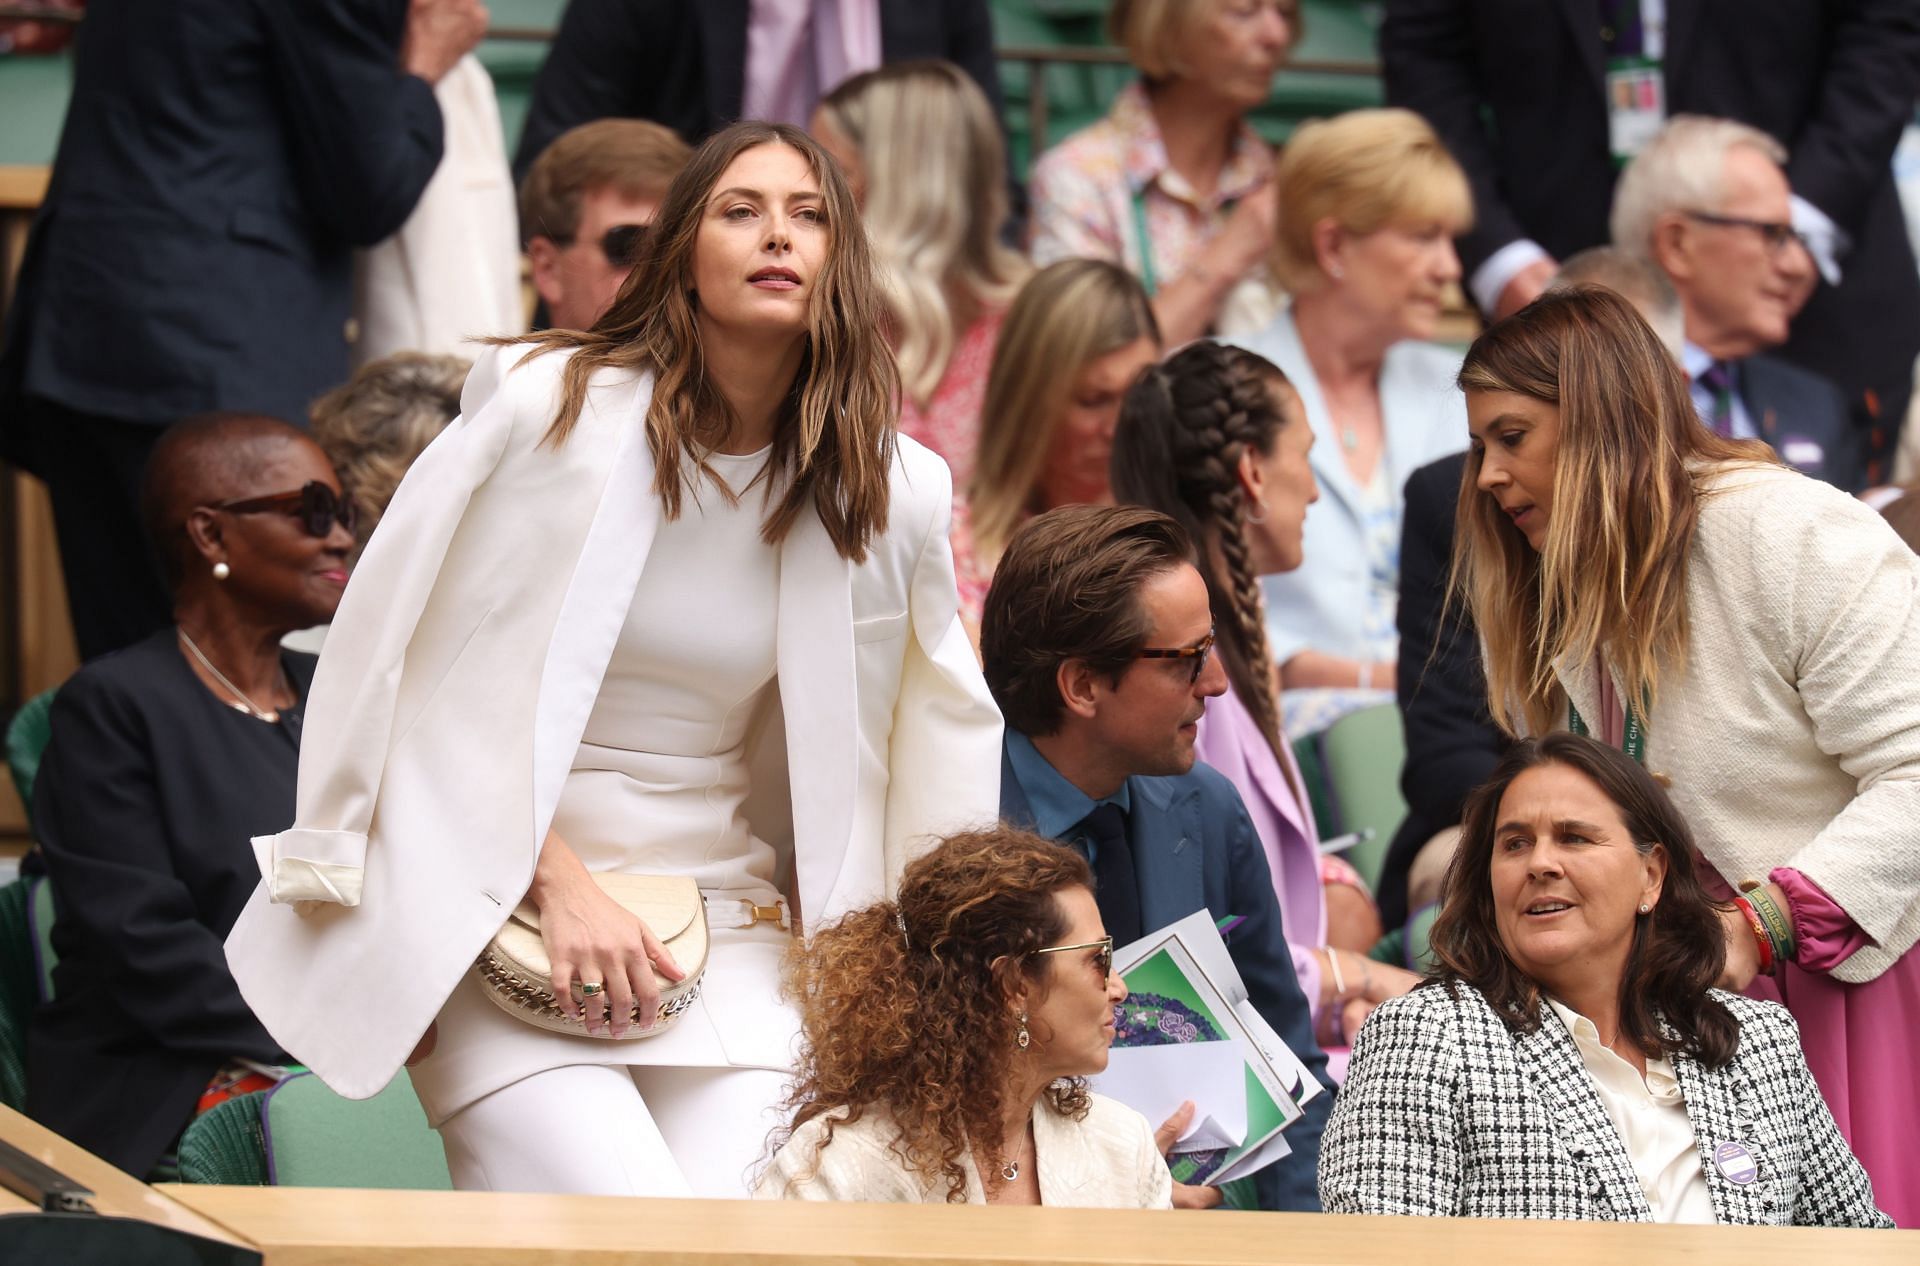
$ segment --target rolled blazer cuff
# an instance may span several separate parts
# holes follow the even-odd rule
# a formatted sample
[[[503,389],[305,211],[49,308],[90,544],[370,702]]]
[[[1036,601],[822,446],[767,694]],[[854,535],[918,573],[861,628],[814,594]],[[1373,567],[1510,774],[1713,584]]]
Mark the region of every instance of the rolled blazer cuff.
[[[367,836],[349,831],[292,828],[276,835],[253,837],[251,842],[272,902],[284,904],[324,902],[350,907],[358,906],[362,893]]]

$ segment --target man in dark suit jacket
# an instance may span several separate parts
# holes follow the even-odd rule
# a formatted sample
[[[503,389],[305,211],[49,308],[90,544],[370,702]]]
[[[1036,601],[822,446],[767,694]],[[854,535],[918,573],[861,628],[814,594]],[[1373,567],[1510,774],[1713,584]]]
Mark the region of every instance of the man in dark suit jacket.
[[[1406,879],[1420,848],[1438,832],[1460,824],[1465,797],[1492,774],[1507,744],[1489,714],[1478,638],[1469,615],[1458,601],[1448,610],[1446,597],[1455,533],[1455,516],[1466,459],[1463,451],[1415,470],[1405,485],[1397,624],[1399,636],[1398,702],[1402,712],[1406,747],[1400,787],[1410,810],[1390,846],[1376,893],[1384,926],[1401,926],[1410,914]]]
[[[485,30],[477,0],[234,0],[94,0],[78,35],[74,89],[46,199],[32,230],[0,360],[0,452],[45,479],[51,493],[68,592],[82,654],[89,658],[137,640],[171,617],[139,525],[136,490],[148,448],[166,425],[204,411],[246,411],[302,420],[311,401],[346,377],[352,248],[377,243],[401,226],[441,159],[442,121],[431,85]]]
[[[1836,284],[1822,284],[1797,322],[1782,355],[1833,380],[1845,392],[1867,462],[1880,463],[1896,438],[1920,341],[1920,283],[1891,174],[1891,154],[1913,113],[1920,74],[1920,8],[1910,0],[1666,0],[1661,70],[1667,114],[1691,113],[1736,119],[1757,126],[1787,145],[1792,189],[1851,240]],[[1610,0],[1388,0],[1380,42],[1388,97],[1427,116],[1470,175],[1477,221],[1460,248],[1477,299],[1489,314],[1506,315],[1542,291],[1557,259],[1605,240],[1613,179],[1604,78],[1607,57],[1601,17]]]
[[[574,126],[602,117],[642,117],[672,127],[692,143],[741,116],[746,95],[748,32],[753,0],[570,0],[538,77],[514,167],[519,180],[552,139]],[[981,85],[998,114],[1002,101],[994,56],[990,13],[987,0],[878,0],[882,62],[935,57],[956,63]]]
[[[1192,546],[1172,518],[1138,507],[1077,507],[1052,511],[1028,524],[1006,550],[984,605],[981,643],[987,681],[1007,720],[1001,803],[1003,817],[1081,849],[1093,866],[1101,915],[1118,945],[1202,911],[1229,921],[1226,945],[1255,1008],[1326,1088],[1325,1059],[1313,1036],[1309,1009],[1294,972],[1270,870],[1254,827],[1232,783],[1194,758],[1195,729],[1206,699],[1225,693],[1226,675],[1211,651],[1211,616],[1205,583],[1192,562]],[[1286,1132],[1293,1153],[1253,1176],[1263,1209],[1318,1211],[1315,1166],[1332,1094],[1322,1093],[1305,1105],[1306,1117]]]
[[[1843,396],[1828,380],[1762,352],[1785,341],[1795,314],[1814,281],[1813,262],[1787,230],[1791,213],[1783,150],[1771,136],[1738,122],[1685,115],[1668,122],[1621,174],[1610,219],[1615,247],[1652,261],[1669,283],[1682,309],[1683,341],[1679,354],[1703,422],[1726,435],[1767,440],[1797,470],[1857,492],[1862,476]]]

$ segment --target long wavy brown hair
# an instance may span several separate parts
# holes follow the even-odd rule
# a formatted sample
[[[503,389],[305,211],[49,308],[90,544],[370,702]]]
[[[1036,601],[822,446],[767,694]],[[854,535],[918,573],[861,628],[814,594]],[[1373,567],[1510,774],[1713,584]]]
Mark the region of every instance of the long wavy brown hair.
[[[1459,847],[1448,870],[1440,912],[1430,932],[1436,966],[1427,984],[1465,983],[1480,991],[1511,1030],[1530,1033],[1541,1023],[1541,987],[1511,960],[1498,933],[1491,884],[1491,868],[1501,802],[1509,786],[1526,770],[1557,764],[1584,774],[1613,802],[1638,853],[1663,845],[1669,865],[1654,911],[1637,919],[1619,993],[1620,1032],[1648,1055],[1687,1053],[1714,1069],[1731,1060],[1740,1039],[1738,1021],[1709,991],[1722,973],[1726,952],[1719,905],[1709,898],[1696,870],[1698,853],[1689,824],[1654,778],[1623,752],[1588,737],[1558,731],[1514,745],[1489,779],[1468,798]]]
[[[1014,1060],[1016,1020],[1010,1005],[1023,981],[1043,996],[1054,956],[1033,953],[1060,940],[1069,924],[1055,894],[1073,887],[1092,888],[1090,869],[1076,851],[1022,830],[1004,825],[950,836],[905,869],[898,898],[855,911],[789,950],[785,989],[800,1011],[804,1049],[787,1105],[794,1116],[769,1144],[776,1151],[805,1123],[826,1116],[820,1147],[830,1146],[840,1110],[853,1122],[872,1110],[886,1113],[897,1128],[893,1151],[930,1184],[944,1179],[949,1203],[965,1202],[964,1157],[970,1145],[989,1157],[1004,1152],[1003,1110]],[[1085,1083],[1077,1078],[1057,1081],[1045,1092],[1053,1110],[1079,1120],[1089,1108]]]
[[[1285,770],[1289,765],[1281,750],[1281,715],[1266,632],[1264,603],[1247,536],[1247,499],[1237,471],[1243,453],[1270,456],[1284,426],[1305,426],[1284,371],[1254,352],[1207,339],[1190,344],[1143,374],[1127,392],[1116,430],[1110,468],[1117,500],[1154,509],[1175,518],[1194,541],[1218,544],[1217,558],[1208,555],[1202,568],[1224,664],[1234,690]]]
[[[1688,646],[1686,587],[1689,553],[1707,483],[1728,463],[1778,463],[1765,443],[1721,437],[1699,422],[1683,370],[1630,303],[1603,286],[1578,286],[1550,292],[1481,334],[1471,346],[1457,380],[1465,391],[1517,393],[1559,408],[1552,506],[1543,548],[1535,552],[1492,497],[1477,488],[1483,456],[1478,439],[1467,457],[1458,505],[1450,603],[1463,595],[1483,640],[1490,713],[1510,734],[1544,733],[1565,718],[1566,697],[1554,670],[1556,662],[1589,663],[1600,653],[1653,704],[1665,675],[1682,670]]]
[[[674,182],[646,236],[639,260],[608,312],[589,331],[547,330],[519,339],[535,351],[573,351],[562,375],[562,399],[547,441],[562,444],[578,420],[591,377],[602,369],[650,371],[656,376],[645,423],[656,472],[654,485],[669,520],[678,516],[686,490],[736,424],[734,412],[707,374],[700,341],[693,266],[698,233],[711,191],[736,157],[760,145],[783,144],[803,155],[821,190],[832,245],[809,302],[805,353],[776,429],[772,461],[785,478],[785,490],[767,516],[762,536],[777,544],[811,504],[843,558],[863,562],[872,537],[886,527],[899,388],[896,366],[884,336],[885,311],[871,253],[850,191],[836,163],[806,133],[787,125],[748,121],[730,125],[703,143]]]

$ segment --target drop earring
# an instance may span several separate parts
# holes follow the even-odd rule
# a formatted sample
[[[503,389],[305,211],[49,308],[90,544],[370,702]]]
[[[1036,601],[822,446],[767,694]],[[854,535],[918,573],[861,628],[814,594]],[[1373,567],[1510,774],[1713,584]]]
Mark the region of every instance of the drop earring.
[[[223,561],[213,564],[212,575],[216,581],[225,581],[231,576],[231,568],[227,562]]]
[[[1031,1039],[1027,1024],[1027,1014],[1023,1011],[1019,1014],[1016,1044],[1019,1049],[1024,1050],[1030,1046]]]

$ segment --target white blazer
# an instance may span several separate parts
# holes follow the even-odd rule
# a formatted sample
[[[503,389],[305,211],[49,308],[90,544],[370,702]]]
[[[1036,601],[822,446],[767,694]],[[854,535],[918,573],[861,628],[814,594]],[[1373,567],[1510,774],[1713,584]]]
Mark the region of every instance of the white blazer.
[[[1038,1182],[1043,1206],[1093,1208],[1171,1208],[1172,1178],[1149,1123],[1140,1113],[1114,1100],[1091,1093],[1087,1116],[1077,1121],[1055,1112],[1043,1097],[1032,1113]],[[841,1108],[803,1124],[776,1154],[756,1185],[753,1198],[845,1202],[944,1203],[949,1189],[942,1178],[931,1182],[908,1168],[894,1149],[898,1128],[886,1111],[869,1111],[849,1125]],[[985,1188],[970,1150],[959,1158],[965,1181],[966,1203],[985,1204]],[[821,1146],[829,1120],[834,1125],[831,1142]]]
[[[1687,577],[1688,657],[1683,670],[1666,679],[1647,725],[1646,766],[1671,778],[1673,800],[1692,826],[1701,850],[1735,888],[1764,882],[1774,867],[1796,868],[1822,888],[1872,938],[1830,973],[1845,983],[1874,980],[1920,940],[1920,561],[1879,514],[1844,492],[1780,466],[1733,466],[1714,476],[1700,509]],[[1558,681],[1582,716],[1597,725],[1599,688],[1593,663],[1556,662]],[[1618,699],[1638,693],[1610,669]]]
[[[517,202],[493,82],[485,68],[469,53],[434,88],[444,122],[443,158],[405,223],[388,239],[355,255],[354,313],[359,330],[350,352],[354,369],[395,352],[410,350],[473,357],[482,347],[472,340],[523,333],[527,326],[522,284]]]
[[[1322,497],[1307,510],[1303,539],[1304,563],[1292,572],[1263,577],[1271,654],[1281,664],[1308,648],[1344,657],[1368,658],[1365,627],[1370,582],[1361,491],[1348,468],[1339,437],[1288,306],[1260,333],[1226,340],[1266,357],[1284,372],[1298,392],[1316,441],[1308,457]],[[1420,467],[1468,447],[1469,436],[1464,397],[1454,382],[1463,356],[1457,349],[1406,340],[1388,348],[1378,378],[1385,441],[1380,459],[1396,505],[1402,502],[1406,479]]]
[[[227,958],[247,1003],[281,1044],[343,1095],[366,1098],[387,1084],[481,950],[525,893],[661,516],[643,424],[653,378],[604,370],[592,380],[578,425],[563,445],[544,444],[567,355],[505,346],[482,355],[463,391],[463,413],[414,464],[359,565],[335,618],[307,703],[294,826],[253,842],[265,878],[227,939]],[[892,893],[905,862],[934,834],[997,817],[1001,724],[959,621],[947,535],[951,480],[940,459],[903,437],[894,462],[888,527],[859,567],[840,557],[816,515],[802,514],[781,546],[776,657],[780,706],[749,740],[756,788],[745,809],[755,831],[790,857],[789,891],[809,927]]]

